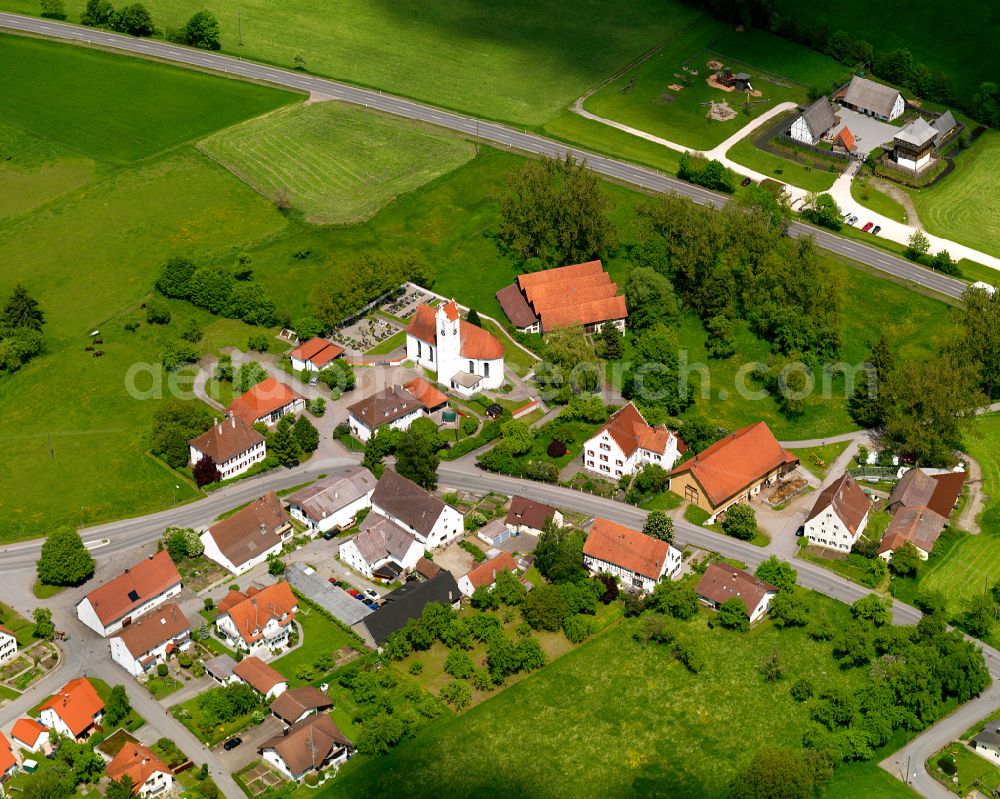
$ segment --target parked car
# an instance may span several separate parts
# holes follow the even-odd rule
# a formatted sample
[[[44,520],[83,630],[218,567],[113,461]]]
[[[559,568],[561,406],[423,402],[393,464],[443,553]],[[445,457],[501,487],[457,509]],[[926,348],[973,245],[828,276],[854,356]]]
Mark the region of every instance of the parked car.
[[[313,376],[309,381],[309,385],[314,387],[318,385],[319,379],[317,376]]]
[[[353,597],[359,597],[359,593],[356,589],[352,588],[351,587],[348,591],[348,593]]]
[[[745,187],[749,185],[753,182],[751,178],[749,177],[745,177],[747,178],[744,178],[740,185],[743,187]]]
[[[366,598],[376,603],[380,598],[379,594],[375,590],[371,589],[365,589],[363,592]]]
[[[333,539],[337,536],[337,531],[333,529],[322,532],[323,539],[329,541]],[[331,579],[331,582],[336,582],[335,580]]]
[[[873,228],[874,224],[873,222],[868,222],[863,226],[862,231],[864,232],[868,232]]]
[[[365,601],[365,605],[372,610],[377,610],[379,609],[379,605],[375,602],[371,601]]]
[[[878,224],[871,231],[872,235],[876,235],[880,232],[881,228]]]
[[[849,225],[854,225],[858,221],[858,217],[856,215],[852,215],[847,221],[848,226]]]
[[[239,737],[235,737],[226,741],[223,745],[224,750],[230,751],[236,748],[242,744],[242,739]]]

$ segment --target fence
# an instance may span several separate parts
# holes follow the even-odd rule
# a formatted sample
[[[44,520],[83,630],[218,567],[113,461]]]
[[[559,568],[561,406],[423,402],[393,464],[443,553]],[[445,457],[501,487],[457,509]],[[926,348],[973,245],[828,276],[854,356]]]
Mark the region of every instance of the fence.
[[[779,138],[783,144],[794,148],[839,160],[848,161],[855,157],[850,153],[827,149],[791,138],[790,128],[779,133]]]
[[[856,479],[864,479],[895,480],[899,480],[899,467],[864,466],[853,468],[848,470],[851,476]]]

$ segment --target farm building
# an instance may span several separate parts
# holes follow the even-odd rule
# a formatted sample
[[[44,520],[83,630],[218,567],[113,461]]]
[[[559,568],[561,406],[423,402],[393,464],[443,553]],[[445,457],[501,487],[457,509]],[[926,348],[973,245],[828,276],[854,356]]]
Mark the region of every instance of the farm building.
[[[921,117],[917,117],[914,121],[908,124],[893,137],[892,159],[901,167],[915,171],[919,171],[931,165],[933,152],[939,132]]]
[[[608,573],[618,578],[624,588],[651,593],[658,582],[664,578],[674,579],[679,575],[682,559],[681,552],[665,541],[655,539],[641,532],[602,518],[596,518],[584,544],[583,555],[585,567],[595,574]]]
[[[848,552],[862,534],[868,521],[870,502],[864,492],[853,478],[846,471],[842,476],[821,492],[804,525],[804,534],[812,545]]]
[[[825,96],[818,99],[808,106],[798,118],[794,120],[789,131],[790,138],[813,146],[829,132],[836,122],[836,117],[832,106],[828,98]]]
[[[370,507],[370,498],[377,482],[373,474],[365,467],[351,467],[341,472],[321,479],[287,497],[288,511],[293,518],[306,525],[308,532],[313,535],[350,527],[358,513],[364,508]]]
[[[204,546],[204,556],[216,562],[234,574],[244,572],[263,562],[270,556],[279,554],[284,543],[292,538],[293,532],[291,521],[275,492],[271,491],[256,500],[227,518],[215,523],[199,536]]]
[[[329,367],[336,358],[341,356],[345,351],[343,347],[332,343],[320,337],[315,337],[289,352],[292,367],[297,373],[306,370],[313,372],[318,372]]]
[[[865,78],[854,76],[840,100],[841,104],[846,107],[868,116],[887,121],[893,120],[902,115],[905,109],[905,101],[898,90]]]
[[[367,442],[378,428],[384,426],[398,430],[407,430],[414,421],[446,406],[448,398],[427,381],[421,378],[417,378],[401,386],[390,386],[348,407],[348,421],[352,432],[363,442]]]

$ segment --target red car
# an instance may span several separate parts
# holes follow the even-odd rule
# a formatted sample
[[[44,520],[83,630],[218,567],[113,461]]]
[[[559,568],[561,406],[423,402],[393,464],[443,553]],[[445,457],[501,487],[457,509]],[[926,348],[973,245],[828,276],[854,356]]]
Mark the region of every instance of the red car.
[[[862,231],[864,232],[868,232],[873,228],[874,224],[873,222],[868,222],[863,226]]]

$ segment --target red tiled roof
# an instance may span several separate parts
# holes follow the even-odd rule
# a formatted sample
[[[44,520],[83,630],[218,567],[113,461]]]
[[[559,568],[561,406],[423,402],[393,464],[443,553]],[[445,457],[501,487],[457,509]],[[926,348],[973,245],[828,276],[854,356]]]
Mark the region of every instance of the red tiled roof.
[[[845,472],[841,477],[821,492],[815,504],[806,521],[810,521],[832,505],[835,513],[853,535],[855,534],[870,508],[870,502],[864,492],[850,474]]]
[[[936,541],[945,527],[946,519],[926,506],[908,506],[898,510],[884,532],[878,551],[881,554],[899,548],[904,542],[909,541],[917,547],[927,553],[931,552]]]
[[[628,315],[624,296],[614,296],[607,298],[584,303],[553,308],[540,313],[541,324],[544,331],[549,331],[558,328],[599,323],[627,318]]]
[[[260,693],[265,695],[278,684],[287,682],[286,678],[269,665],[256,656],[246,656],[238,663],[232,672],[238,677]]]
[[[80,677],[69,681],[62,689],[47,700],[39,707],[39,711],[50,709],[65,723],[75,736],[79,736],[94,723],[94,716],[104,710],[104,704],[92,684],[85,678]]]
[[[248,391],[230,403],[228,410],[243,419],[247,424],[251,425],[259,419],[295,401],[304,399],[298,393],[281,383],[273,376],[254,386]]]
[[[0,734],[0,777],[4,776],[8,770],[15,766],[17,762],[12,750],[10,743],[1,731]]]
[[[517,279],[518,286],[523,290],[549,283],[553,283],[590,276],[598,275],[604,272],[600,259],[589,262],[548,269],[537,272],[522,274]]]
[[[126,776],[130,777],[132,782],[132,794],[138,793],[150,776],[158,772],[168,774],[173,774],[157,755],[148,748],[138,743],[127,743],[106,766],[106,774],[112,780],[118,782]]]
[[[530,312],[540,317],[542,328],[546,332],[559,327],[593,324],[627,318],[627,310],[624,297],[615,295],[617,289],[599,260],[520,275],[514,285],[522,292],[524,301],[530,305]],[[506,313],[509,305],[515,316],[527,318],[527,313],[514,298],[513,293],[505,289],[503,298],[498,297]],[[528,324],[519,324],[508,312],[508,317],[517,326],[527,328]]]
[[[309,361],[319,368],[338,357],[345,351],[343,347],[332,343],[321,337],[314,337],[291,351],[289,357],[296,360]]]
[[[498,339],[487,331],[464,320],[459,320],[460,344],[460,355],[465,358],[484,360],[494,360],[504,357],[504,348]],[[437,346],[436,320],[436,310],[423,304],[418,306],[407,328],[407,333],[425,342]],[[457,306],[454,311],[457,315]]]
[[[217,464],[221,464],[245,452],[264,441],[264,437],[241,418],[233,415],[216,423],[207,431],[189,442],[191,446],[208,456]]]
[[[448,397],[437,389],[428,381],[421,377],[417,377],[403,384],[404,388],[429,410],[433,410],[448,402]]]
[[[435,309],[425,304],[420,304],[416,309],[406,329],[407,334],[411,335],[429,344],[436,345],[436,314]]]
[[[26,744],[29,748],[34,746],[40,736],[49,731],[46,727],[34,719],[28,718],[19,718],[13,726],[11,733],[13,738]]]
[[[739,598],[746,608],[748,615],[754,611],[768,592],[777,592],[777,588],[740,569],[722,563],[711,563],[697,585],[697,594],[719,605],[734,597]]]
[[[734,432],[708,447],[693,458],[671,470],[672,476],[690,471],[704,491],[712,505],[716,507],[782,465],[797,463],[798,459],[780,446],[765,422],[759,422]]]
[[[640,448],[657,453],[664,453],[671,436],[677,436],[665,427],[651,427],[633,403],[629,403],[612,415],[604,425],[594,433],[593,439],[606,431],[620,447],[627,458]],[[682,452],[686,449],[678,437],[678,447]]]
[[[230,588],[225,597],[220,602],[217,607],[218,613],[223,613],[233,606],[256,594],[257,590],[254,586],[249,586],[244,593]]]
[[[265,741],[257,748],[259,752],[273,748],[284,762],[293,775],[299,775],[311,769],[319,769],[327,759],[338,749],[351,746],[350,740],[346,738],[329,715],[324,712],[307,718],[294,724],[282,734]]]
[[[495,295],[502,309],[512,325],[518,328],[528,328],[538,323],[538,318],[525,298],[516,282],[498,291]]]
[[[569,305],[583,305],[614,297],[617,292],[617,285],[608,281],[600,285],[594,285],[587,281],[571,281],[569,285],[544,285],[535,290],[531,303],[536,313],[542,314],[547,311]]]
[[[840,130],[835,137],[834,144],[839,142],[847,149],[853,152],[856,148],[855,140],[849,128],[846,126]]]
[[[273,618],[283,626],[290,624],[294,618],[297,602],[288,583],[281,581],[254,593],[244,600],[228,608],[228,613],[244,641],[248,644],[252,644],[261,638],[263,629],[269,620]]]
[[[653,580],[657,580],[661,575],[669,553],[669,544],[646,535],[638,531],[602,518],[596,518],[583,548],[583,554],[620,567]]]
[[[106,627],[110,624],[122,618],[136,608],[181,582],[181,577],[167,552],[163,550],[131,567],[118,577],[93,590],[86,596],[102,624]]]
[[[472,585],[473,589],[492,585],[496,579],[496,575],[503,571],[517,572],[517,565],[509,552],[502,552],[501,554],[477,566],[466,575]]]
[[[454,321],[460,318],[460,313],[456,303],[454,301],[450,301],[444,304],[443,309],[446,317],[450,320]]]

